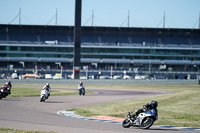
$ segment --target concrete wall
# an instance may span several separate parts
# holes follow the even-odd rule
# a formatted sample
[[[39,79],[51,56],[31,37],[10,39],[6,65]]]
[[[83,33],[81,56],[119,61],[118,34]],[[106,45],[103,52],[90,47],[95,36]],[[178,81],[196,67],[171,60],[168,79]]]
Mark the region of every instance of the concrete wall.
[[[190,85],[194,84],[195,85],[199,84],[199,81],[197,80],[82,80],[84,84],[88,85],[92,84],[105,85],[139,85],[155,84],[160,85],[158,84],[175,85]],[[13,80],[10,80],[12,84],[43,84],[47,83],[54,84],[78,84],[80,80],[73,80],[69,79],[65,80],[54,80],[36,79],[27,79],[21,80],[15,79],[17,80],[11,79]],[[10,81],[5,79],[0,79],[0,85],[4,84],[5,82]]]

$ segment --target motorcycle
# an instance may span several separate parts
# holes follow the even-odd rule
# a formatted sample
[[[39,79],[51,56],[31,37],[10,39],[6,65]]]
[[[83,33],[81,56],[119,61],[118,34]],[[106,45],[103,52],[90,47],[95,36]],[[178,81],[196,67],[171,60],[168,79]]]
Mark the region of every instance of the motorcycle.
[[[155,109],[151,109],[153,110],[150,110],[146,112],[140,113],[134,120],[134,116],[129,113],[131,112],[128,112],[127,117],[122,123],[122,126],[125,128],[129,128],[131,126],[136,127],[140,127],[144,129],[146,129],[150,128],[153,124],[158,118],[157,111],[156,113]]]
[[[79,94],[80,96],[83,95],[84,97],[85,93],[85,88],[81,86],[77,89],[79,90]]]
[[[0,91],[0,99],[5,98],[7,97],[9,93],[7,93],[9,92],[4,90],[6,89],[1,88]]]
[[[3,93],[3,89],[0,89],[0,99],[2,99],[4,94]]]
[[[49,92],[45,89],[41,90],[40,98],[40,102],[45,102],[46,98],[47,100],[49,96]]]

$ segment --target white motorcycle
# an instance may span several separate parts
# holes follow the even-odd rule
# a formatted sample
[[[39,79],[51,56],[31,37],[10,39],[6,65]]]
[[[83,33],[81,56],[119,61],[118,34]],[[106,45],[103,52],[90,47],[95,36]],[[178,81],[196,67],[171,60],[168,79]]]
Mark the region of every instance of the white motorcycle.
[[[79,86],[81,87],[78,87],[80,97],[82,94],[84,97],[85,93],[85,88],[83,86]]]
[[[41,90],[40,98],[40,102],[45,102],[46,98],[47,100],[49,96],[49,92],[45,89]]]
[[[153,124],[158,118],[158,114],[156,113],[155,109],[151,109],[153,110],[146,111],[148,112],[140,113],[135,120],[133,117],[134,116],[129,113],[131,112],[128,112],[127,117],[122,123],[122,126],[125,128],[129,128],[131,126],[138,127],[142,127],[140,128],[146,129],[150,128]]]

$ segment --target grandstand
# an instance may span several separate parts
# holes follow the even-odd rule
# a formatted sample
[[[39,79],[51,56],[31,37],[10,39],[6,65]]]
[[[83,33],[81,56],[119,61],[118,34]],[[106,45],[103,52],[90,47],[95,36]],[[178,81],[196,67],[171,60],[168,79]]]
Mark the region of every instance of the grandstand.
[[[108,27],[82,27],[81,62],[81,68],[88,65],[90,69],[97,70],[103,70],[110,69],[112,65],[115,70],[132,70],[136,68],[143,71],[157,71],[174,72],[178,71],[187,72],[192,72],[198,74],[200,70],[200,29],[186,29],[164,28],[130,28]],[[19,69],[25,67],[24,69],[34,69],[36,64],[38,68],[51,69],[58,69],[58,62],[62,64],[63,67],[71,71],[73,67],[73,38],[74,26],[57,26],[35,25],[12,25],[0,24],[0,68],[7,68],[11,63],[15,69]],[[20,62],[25,62],[23,67]],[[160,67],[164,65],[167,67]]]

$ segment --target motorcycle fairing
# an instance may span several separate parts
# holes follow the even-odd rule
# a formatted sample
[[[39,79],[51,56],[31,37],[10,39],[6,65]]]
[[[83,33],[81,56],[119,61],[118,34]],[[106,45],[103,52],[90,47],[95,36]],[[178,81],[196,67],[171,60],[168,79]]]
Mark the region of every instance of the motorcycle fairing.
[[[152,116],[156,118],[157,120],[158,118],[156,117],[158,117],[156,112],[155,109],[151,109],[153,110],[150,110],[146,112],[145,111],[145,115],[150,116]]]

